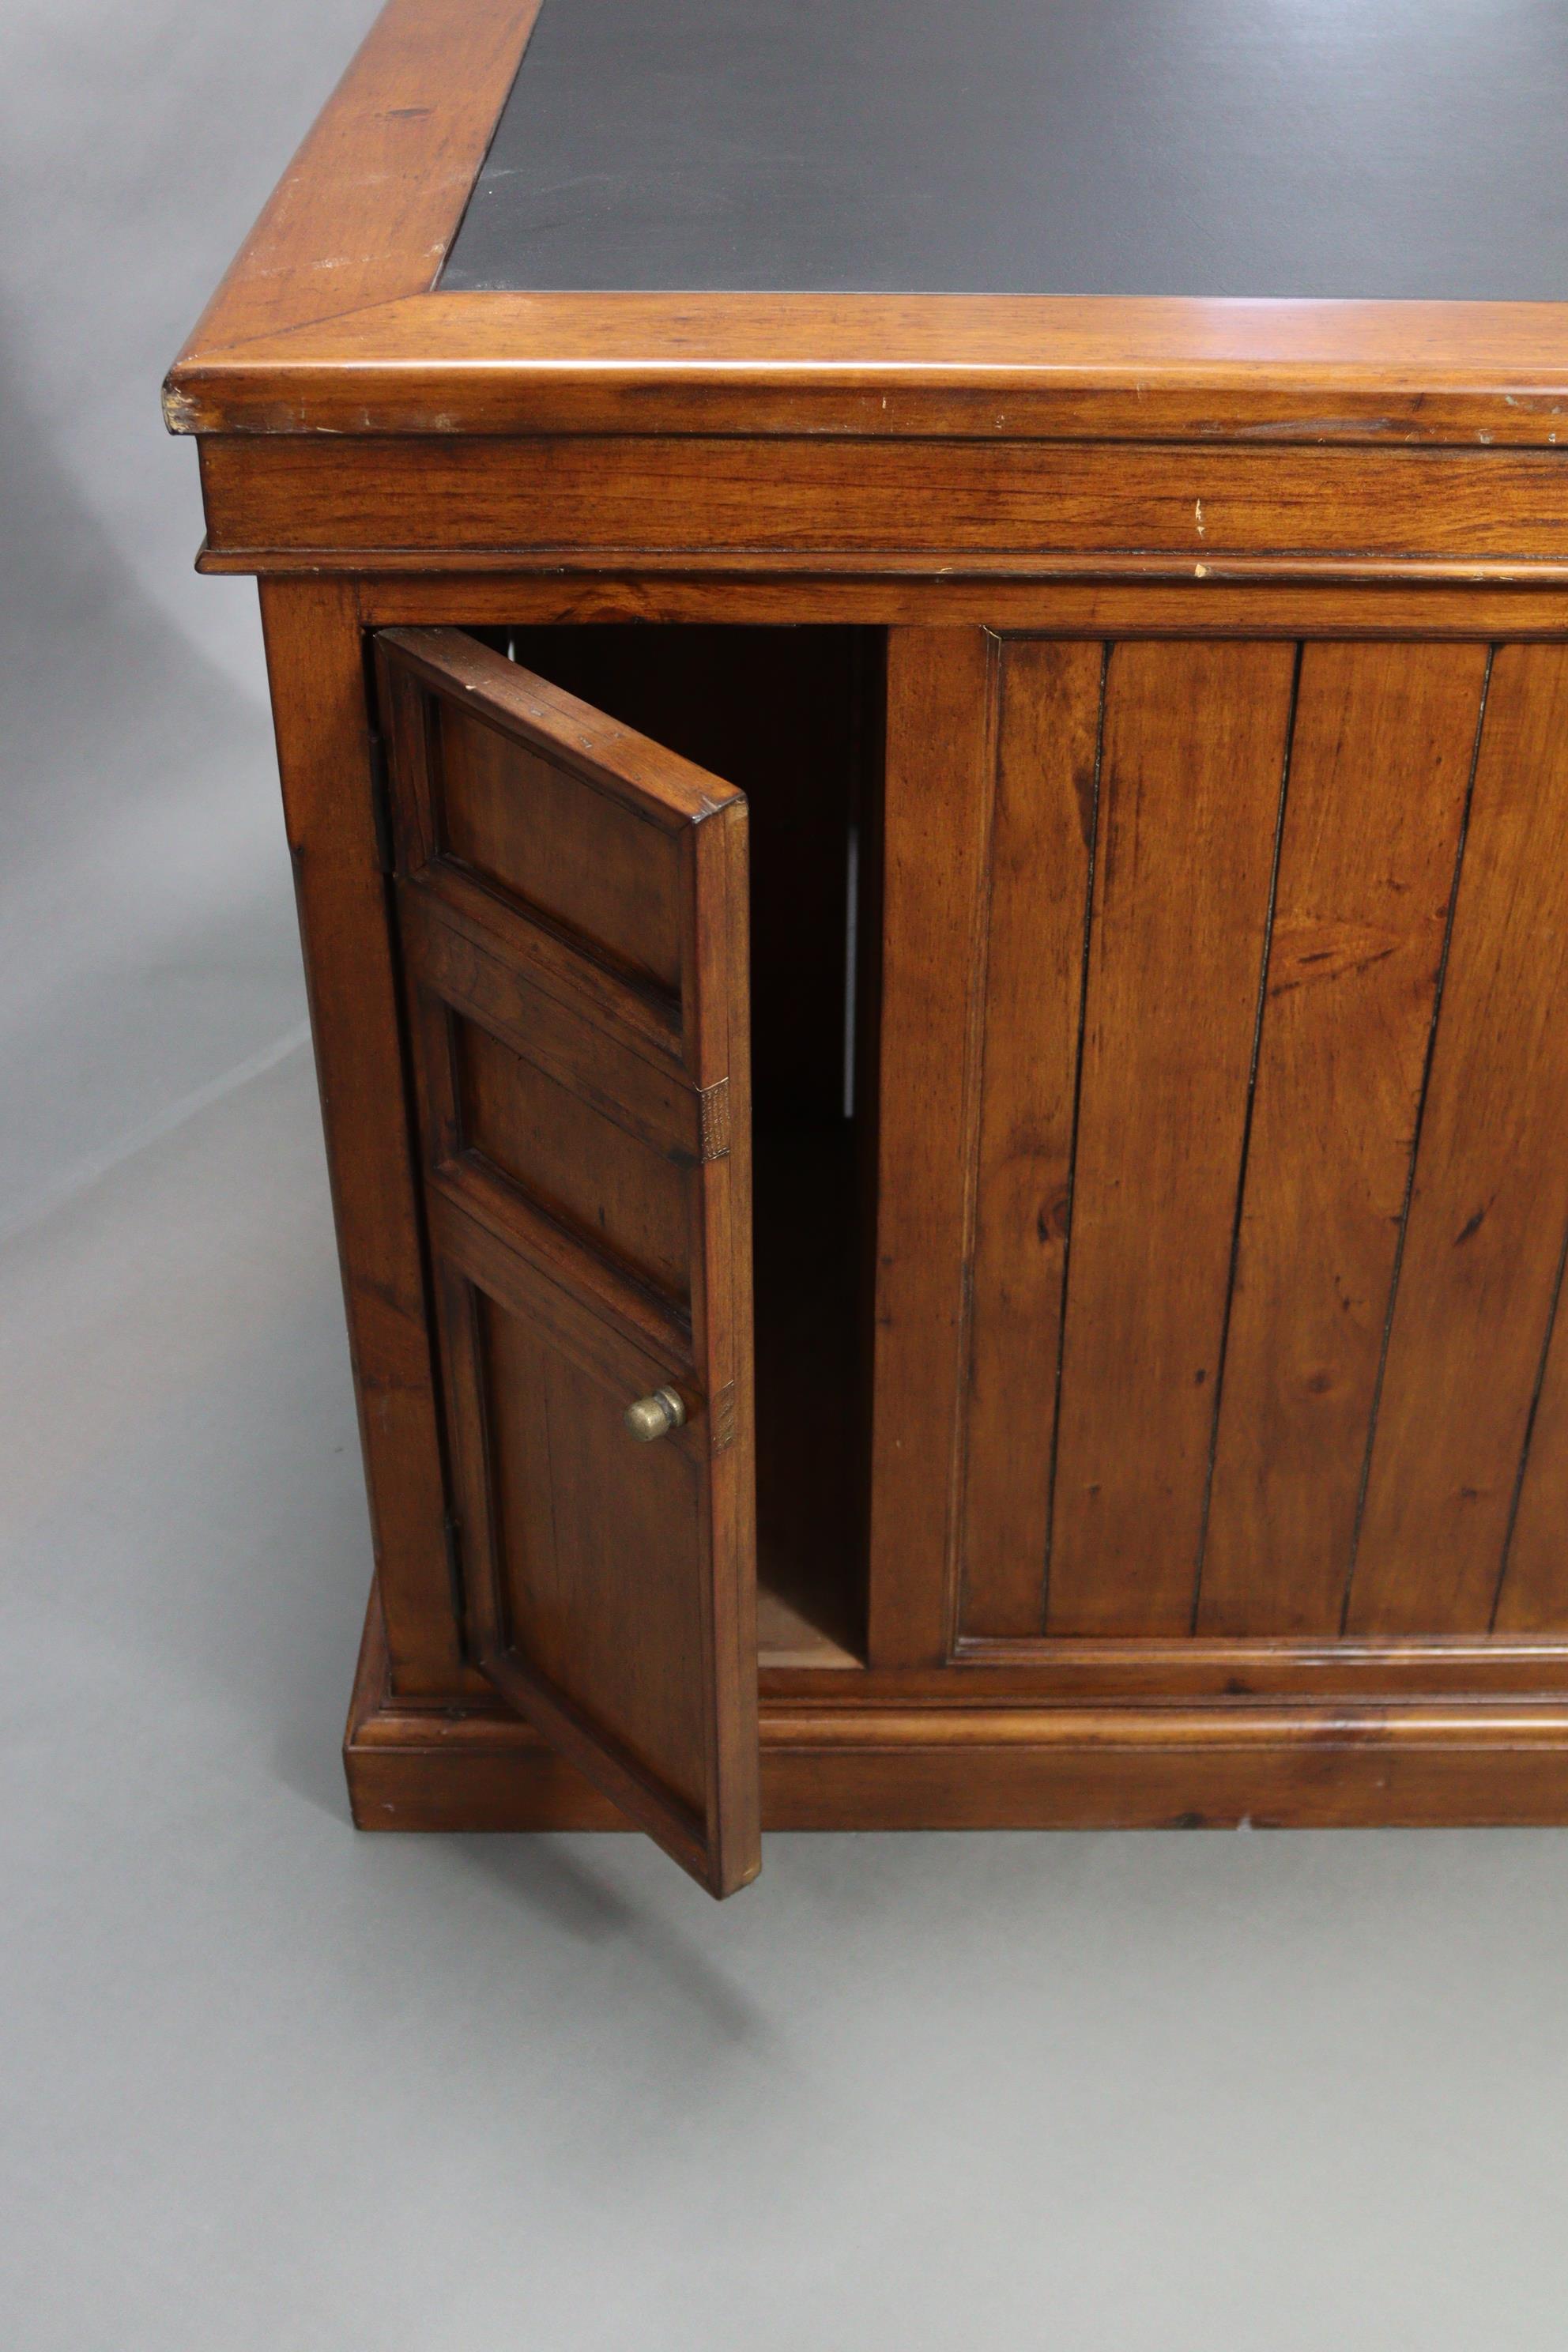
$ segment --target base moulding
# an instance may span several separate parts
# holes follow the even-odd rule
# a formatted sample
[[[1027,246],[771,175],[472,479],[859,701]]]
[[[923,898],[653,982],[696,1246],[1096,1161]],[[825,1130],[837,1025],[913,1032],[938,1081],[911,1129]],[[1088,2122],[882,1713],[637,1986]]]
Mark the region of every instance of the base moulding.
[[[1345,1706],[1250,1699],[1214,1703],[1020,1704],[1014,1698],[902,1704],[856,1698],[763,1699],[761,1728],[763,1828],[773,1830],[1044,1829],[1568,1825],[1568,1703],[1559,1696]],[[372,1604],[343,1748],[354,1822],[363,1830],[546,1832],[628,1830],[632,1825],[523,1721],[501,1708],[415,1706],[389,1695],[377,1609]]]

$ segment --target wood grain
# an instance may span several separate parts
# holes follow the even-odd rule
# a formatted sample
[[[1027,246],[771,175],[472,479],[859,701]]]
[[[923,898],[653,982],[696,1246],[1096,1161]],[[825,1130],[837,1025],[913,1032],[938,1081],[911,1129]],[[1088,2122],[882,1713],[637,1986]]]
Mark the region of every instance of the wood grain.
[[[407,1130],[393,937],[373,821],[369,733],[358,614],[352,591],[335,583],[266,584],[261,598],[285,815],[294,874],[377,1573],[395,1687],[406,1694],[462,1688],[465,1670],[447,1559],[446,1503],[415,1176]]]
[[[952,1630],[952,1505],[965,1337],[965,1265],[973,1199],[984,868],[995,765],[994,730],[995,641],[978,630],[889,632],[884,790],[875,1323],[872,1408],[868,1653],[873,1664],[935,1664],[947,1654]]]
[[[274,266],[287,284],[269,306],[254,298],[259,261],[247,254],[169,373],[164,413],[173,431],[257,435],[320,431],[405,435],[725,430],[888,436],[1214,439],[1254,435],[1267,441],[1557,446],[1568,411],[1568,338],[1559,304],[1316,301],[1081,297],[434,293],[411,283],[384,300],[286,325],[291,301],[305,314],[331,233],[296,198],[299,231]],[[446,205],[404,227],[387,205],[379,275],[429,282],[453,226]],[[321,222],[336,192],[300,190]],[[483,90],[475,89],[471,119],[487,110]],[[470,150],[473,173],[483,160],[483,137]]]
[[[468,710],[447,709],[437,720],[437,828],[444,853],[595,953],[595,958],[634,979],[672,991],[679,980],[678,838],[601,794],[591,800],[556,763],[473,719]]]
[[[1558,849],[1568,823],[1568,656],[1561,648],[1502,646],[1494,659],[1346,1622],[1356,1633],[1483,1631],[1489,1623],[1568,1219],[1568,881]]]
[[[1560,1268],[1552,1326],[1542,1370],[1542,1381],[1530,1430],[1516,1514],[1493,1620],[1493,1631],[1500,1635],[1568,1632],[1568,1318],[1563,1312],[1563,1276]]]
[[[479,1306],[492,1491],[500,1539],[500,1570],[508,1649],[637,1759],[643,1778],[663,1784],[699,1826],[707,1809],[702,1685],[690,1667],[704,1648],[700,1591],[690,1570],[689,1529],[699,1515],[701,1466],[686,1449],[659,1443],[632,1451],[620,1422],[626,1397],[558,1353],[538,1332],[487,1298]],[[620,1561],[636,1561],[636,1574],[625,1575]],[[585,1587],[599,1605],[584,1607]]]
[[[1365,1454],[1487,667],[1483,646],[1308,646],[1303,651],[1197,1622],[1211,1633],[1338,1633],[1351,1564]]]
[[[296,436],[206,438],[200,445],[209,544],[268,565],[297,557],[417,555],[429,569],[489,555],[624,567],[664,552],[694,566],[703,558],[805,561],[925,555],[943,562],[1012,551],[1016,567],[1076,552],[1178,555],[1206,568],[1230,554],[1568,562],[1568,503],[1562,492],[1563,460],[1552,452],[1502,449],[1279,447],[1127,443],[730,438],[708,434],[674,437],[354,440]]]
[[[507,1178],[554,1219],[589,1244],[620,1261],[633,1276],[682,1304],[689,1298],[689,1174],[698,1154],[676,1160],[629,1132],[625,1120],[612,1119],[570,1086],[470,1021],[454,1025],[453,1043],[462,1144]]]
[[[447,891],[427,890],[422,878],[405,889],[400,899],[400,919],[440,1000],[487,1029],[650,1149],[689,1161],[702,1156],[700,1101],[664,1057],[667,1036],[634,1029],[635,1045],[625,1044],[616,1000],[592,992],[593,1019],[574,1010],[571,982],[583,969],[584,958],[551,960],[540,976],[531,952],[540,935],[531,924],[507,921],[498,942],[489,923],[469,927],[455,920]],[[669,1050],[679,1052],[678,1032]]]
[[[1386,1706],[1142,1706],[1134,1712],[1082,1706],[1038,1710],[996,1704],[877,1705],[858,1695],[765,1705],[761,1718],[763,1820],[769,1829],[1331,1826],[1561,1823],[1568,1817],[1563,1763],[1568,1749],[1568,1706],[1563,1699]],[[356,1824],[363,1829],[446,1831],[616,1830],[626,1822],[598,1791],[560,1759],[528,1724],[493,1712],[415,1712],[387,1698],[374,1597],[343,1747]]]
[[[1275,845],[1296,662],[1289,645],[1118,645],[1108,664],[1096,863],[1047,1617],[1047,1632],[1176,1633],[1187,1629],[1194,1603]]]
[[[425,292],[434,285],[537,14],[541,0],[389,0],[279,183],[190,339],[174,377],[201,353],[254,345],[307,328],[331,340],[364,310]],[[191,429],[176,390],[172,425]]]
[[[411,921],[452,982],[455,1001],[467,997],[499,1023],[509,1014],[528,1019],[531,1036],[538,1037],[543,999],[570,1011],[581,1005],[591,1028],[620,1043],[626,1054],[649,1065],[647,1077],[616,1099],[628,1116],[636,1103],[656,1117],[659,1077],[668,1076],[666,1056],[679,1066],[683,1048],[680,1003],[676,992],[646,982],[607,954],[593,954],[581,940],[524,910],[520,903],[473,877],[452,860],[439,856],[412,875],[406,897]],[[497,978],[497,966],[508,975],[504,983]]]
[[[1105,637],[1237,635],[1527,640],[1568,635],[1568,566],[1556,589],[1532,577],[1500,579],[1497,566],[1436,567],[1365,564],[1350,559],[1267,560],[1209,567],[1203,577],[1170,558],[1111,560],[1089,555],[1056,567],[1037,565],[1026,578],[994,576],[981,564],[942,578],[860,566],[762,575],[738,566],[695,578],[667,568],[597,569],[583,575],[517,570],[407,575],[390,569],[361,582],[361,607],[371,621],[402,624],[416,619],[473,626],[529,623],[698,624],[726,614],[731,626],[861,624],[989,626],[1002,632]]]
[[[981,1105],[964,1449],[961,1621],[967,1634],[1027,1634],[1042,1629],[1061,1336],[1061,1308],[1069,1228],[1084,959],[1096,803],[1104,647],[1093,643],[1010,642],[1003,654],[995,805],[989,863]]]

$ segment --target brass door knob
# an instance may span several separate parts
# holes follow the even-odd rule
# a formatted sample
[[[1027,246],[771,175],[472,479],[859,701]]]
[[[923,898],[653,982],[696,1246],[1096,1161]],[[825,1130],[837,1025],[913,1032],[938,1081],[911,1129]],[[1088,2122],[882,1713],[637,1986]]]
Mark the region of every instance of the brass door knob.
[[[637,1399],[626,1408],[624,1417],[626,1427],[638,1442],[652,1443],[683,1425],[687,1418],[684,1402],[678,1392],[668,1388],[661,1388],[647,1396]]]

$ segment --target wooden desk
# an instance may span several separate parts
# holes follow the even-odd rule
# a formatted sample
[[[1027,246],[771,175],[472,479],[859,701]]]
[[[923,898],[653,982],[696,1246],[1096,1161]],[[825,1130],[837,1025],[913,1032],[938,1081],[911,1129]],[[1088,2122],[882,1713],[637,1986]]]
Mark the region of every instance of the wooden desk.
[[[718,1894],[755,1873],[760,1828],[1568,1821],[1568,1337],[1557,1310],[1568,1221],[1568,202],[1557,159],[1568,65],[1547,13],[1521,5],[1289,12],[939,0],[393,0],[169,377],[168,423],[199,437],[212,570],[259,574],[374,1529],[377,1572],[346,1755],[363,1827],[645,1826]]]

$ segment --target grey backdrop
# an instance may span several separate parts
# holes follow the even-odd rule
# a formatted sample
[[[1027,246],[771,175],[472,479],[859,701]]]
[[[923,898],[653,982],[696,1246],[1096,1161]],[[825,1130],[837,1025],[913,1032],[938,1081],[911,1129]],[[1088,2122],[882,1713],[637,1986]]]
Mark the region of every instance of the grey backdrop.
[[[12,0],[0,37],[4,772],[0,908],[0,1508],[5,1516],[0,1977],[0,2340],[17,2352],[1245,2352],[1560,2351],[1566,2302],[1568,1837],[1548,1834],[770,1839],[762,1884],[717,1909],[637,1840],[357,1840],[347,1826],[335,1752],[369,1559],[251,587],[195,581],[195,460],[158,429],[159,374],[372,11],[364,0]]]

